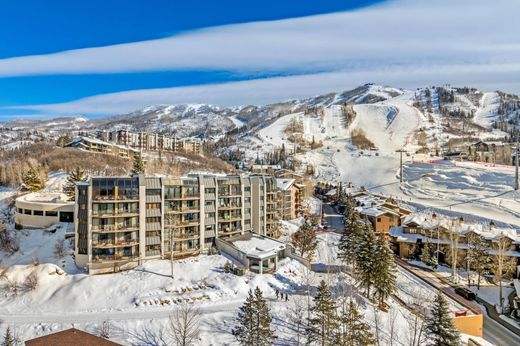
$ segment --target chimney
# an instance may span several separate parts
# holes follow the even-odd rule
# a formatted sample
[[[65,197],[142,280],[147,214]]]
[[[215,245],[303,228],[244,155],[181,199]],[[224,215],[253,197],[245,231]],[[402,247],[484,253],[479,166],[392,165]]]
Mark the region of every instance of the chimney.
[[[433,219],[431,220],[436,220],[437,216],[436,213],[433,213],[431,218]]]
[[[350,180],[348,183],[348,188],[352,188],[353,186],[353,184]]]
[[[373,200],[371,203],[371,207],[374,208],[376,207],[376,204]]]
[[[495,225],[494,221],[490,221],[489,226],[490,231],[493,227],[495,227]]]
[[[464,218],[461,216],[459,219],[459,224],[465,223],[464,222]]]

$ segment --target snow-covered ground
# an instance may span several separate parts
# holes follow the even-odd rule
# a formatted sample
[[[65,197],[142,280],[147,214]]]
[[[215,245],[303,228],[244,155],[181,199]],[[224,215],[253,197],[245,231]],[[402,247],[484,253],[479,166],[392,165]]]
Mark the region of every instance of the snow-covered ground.
[[[313,115],[291,114],[281,117],[259,132],[258,146],[266,150],[283,145],[287,148],[293,147],[283,132],[289,121],[295,117],[301,118],[304,123],[304,137],[323,140],[323,147],[297,155],[297,159],[304,163],[311,164],[316,168],[315,180],[338,182],[352,182],[357,186],[364,186],[374,192],[393,196],[425,208],[435,208],[450,212],[458,212],[495,220],[495,221],[520,227],[520,193],[514,191],[514,168],[510,166],[502,166],[479,163],[456,163],[444,161],[421,154],[413,154],[420,147],[415,137],[418,129],[425,128],[431,145],[433,136],[443,143],[448,139],[442,131],[438,114],[434,113],[436,121],[432,124],[423,113],[412,105],[413,92],[406,92],[399,96],[373,104],[358,104],[353,106],[357,116],[349,127],[345,128],[338,106],[332,106],[325,109],[323,120]],[[350,131],[356,128],[364,129],[367,137],[377,146],[377,151],[359,150],[352,146],[350,139]],[[468,100],[464,102],[476,110],[476,119],[484,119],[494,112],[495,103],[493,95],[484,94],[479,109]],[[403,155],[405,184],[399,185],[399,154],[394,151],[404,148],[409,154]],[[482,139],[494,134],[490,132],[481,132]],[[437,97],[435,93],[431,96],[435,106]]]

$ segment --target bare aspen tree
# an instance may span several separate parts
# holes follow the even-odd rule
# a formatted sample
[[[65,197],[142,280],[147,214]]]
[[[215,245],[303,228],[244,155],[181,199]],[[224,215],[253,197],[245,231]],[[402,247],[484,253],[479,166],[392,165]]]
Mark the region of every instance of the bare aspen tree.
[[[495,252],[493,259],[492,271],[495,277],[495,281],[498,281],[499,287],[499,300],[502,312],[504,307],[503,304],[503,291],[502,280],[510,275],[514,271],[515,267],[515,260],[509,256],[507,254],[511,246],[511,240],[505,236],[501,236],[493,245]]]
[[[307,308],[306,303],[301,299],[292,299],[288,308],[289,316],[295,336],[294,341],[297,346],[306,344],[304,339],[306,334],[306,325],[304,321],[306,320]]]
[[[454,282],[458,282],[458,275],[457,271],[458,259],[458,246],[461,234],[461,226],[462,218],[458,221],[453,220],[450,225],[448,230],[450,243],[450,254],[451,260],[452,278]]]
[[[180,346],[186,346],[195,345],[199,340],[200,328],[199,330],[200,316],[200,310],[189,303],[185,302],[169,317],[169,327],[171,336],[175,345]]]
[[[424,318],[426,314],[427,310],[426,306],[423,302],[431,300],[431,296],[425,294],[419,289],[415,289],[410,293],[411,299],[408,303],[410,313],[405,315],[404,316],[407,322],[409,334],[408,335],[408,346],[421,346],[424,338],[424,333],[425,323]]]

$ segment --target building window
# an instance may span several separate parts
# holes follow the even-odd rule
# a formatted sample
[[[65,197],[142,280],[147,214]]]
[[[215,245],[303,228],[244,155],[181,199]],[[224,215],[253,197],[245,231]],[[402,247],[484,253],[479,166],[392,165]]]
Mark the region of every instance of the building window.
[[[44,214],[43,210],[34,210],[33,215],[38,216],[43,216]]]
[[[24,209],[24,214],[28,215],[32,215],[32,211],[29,209]]]
[[[23,213],[23,209],[21,208],[17,208],[17,213],[21,213],[19,214]]]
[[[382,219],[379,217],[377,218],[377,222],[381,222]]]
[[[57,217],[58,215],[57,211],[46,211],[45,214],[45,216],[53,217]]]

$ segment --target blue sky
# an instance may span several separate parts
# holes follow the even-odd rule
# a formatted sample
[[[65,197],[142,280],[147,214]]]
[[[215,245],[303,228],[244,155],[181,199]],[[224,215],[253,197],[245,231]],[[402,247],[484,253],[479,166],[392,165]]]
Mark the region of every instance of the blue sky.
[[[0,120],[28,117],[45,117],[82,114],[93,116],[122,113],[155,103],[206,102],[226,105],[268,102],[350,88],[362,83],[373,82],[409,88],[442,82],[473,85],[492,90],[498,88],[514,92],[519,91],[520,42],[514,22],[520,6],[516,2],[497,0],[491,8],[485,0],[439,0],[433,3],[425,0],[357,1],[353,0],[215,1],[46,1],[2,2],[0,10]]]

